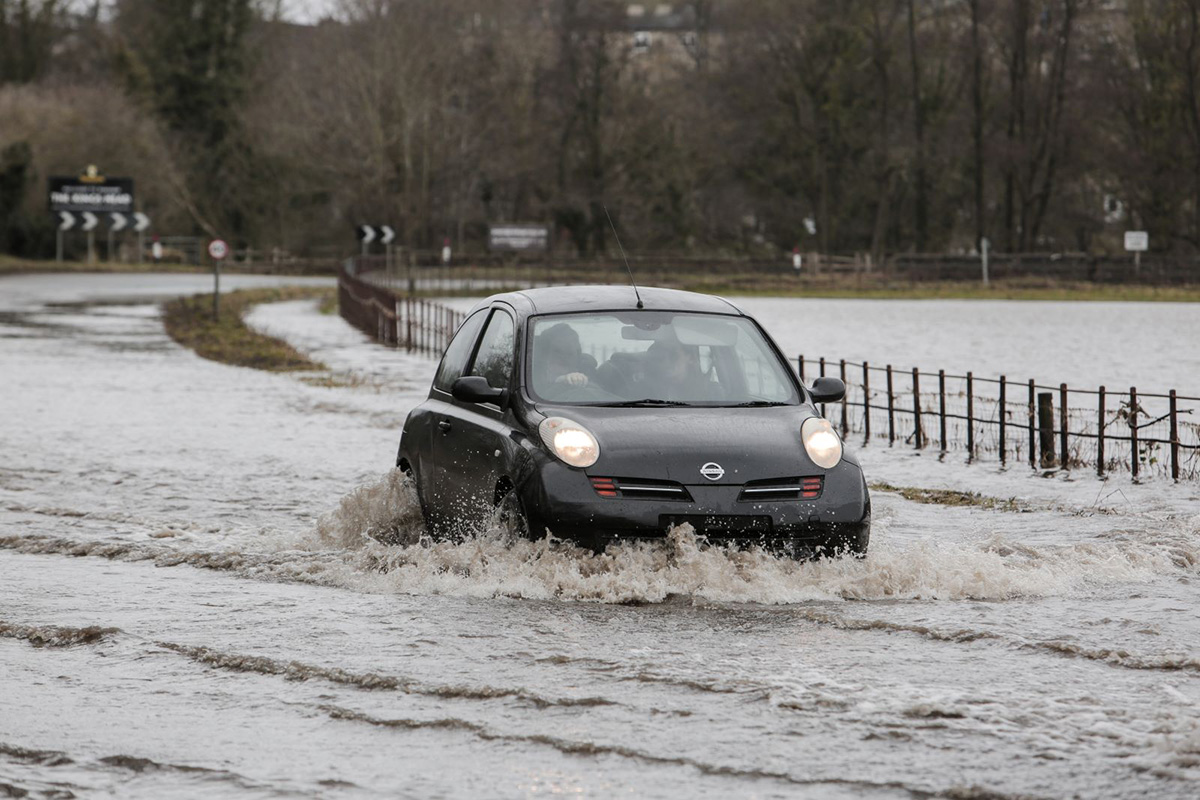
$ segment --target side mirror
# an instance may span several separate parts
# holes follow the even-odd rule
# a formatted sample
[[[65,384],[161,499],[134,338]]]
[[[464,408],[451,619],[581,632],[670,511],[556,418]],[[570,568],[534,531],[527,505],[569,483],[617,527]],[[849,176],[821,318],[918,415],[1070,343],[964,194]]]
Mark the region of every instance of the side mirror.
[[[468,376],[457,379],[452,385],[451,394],[457,400],[472,403],[492,403],[498,405],[503,405],[508,393],[506,389],[492,388],[485,378],[481,376]]]
[[[832,403],[842,400],[846,392],[845,384],[839,378],[827,377],[816,378],[810,389],[813,403]]]

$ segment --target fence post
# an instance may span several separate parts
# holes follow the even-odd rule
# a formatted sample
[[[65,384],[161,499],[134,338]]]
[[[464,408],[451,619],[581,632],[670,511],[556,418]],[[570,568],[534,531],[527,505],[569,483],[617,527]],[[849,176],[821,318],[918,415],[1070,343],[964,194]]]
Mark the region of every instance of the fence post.
[[[999,454],[1000,462],[1003,467],[1006,463],[1006,376],[1000,375],[999,394]]]
[[[1130,387],[1130,401],[1129,418],[1131,450],[1131,466],[1132,476],[1136,481],[1139,471],[1139,447],[1138,438],[1137,415],[1138,411],[1136,387]]]
[[[1028,382],[1028,417],[1029,461],[1031,468],[1037,469],[1038,465],[1038,451],[1036,446],[1035,425],[1037,417],[1036,394],[1035,380],[1031,379]]]
[[[405,306],[406,310],[405,314],[406,334],[406,350],[411,353],[414,348],[413,311],[413,299],[411,295],[405,298]]]
[[[1177,419],[1177,395],[1176,390],[1171,390],[1169,394],[1169,401],[1171,453],[1171,469],[1172,479],[1178,483],[1179,478],[1179,441]]]
[[[870,411],[869,368],[868,362],[863,361],[863,397],[864,419],[864,446],[868,443],[871,435],[870,420]]]
[[[846,436],[849,428],[848,423],[848,399],[845,393],[843,396],[841,406],[841,426],[843,440]],[[847,380],[846,365],[845,359],[840,359],[840,378],[845,386]]]
[[[1069,469],[1068,436],[1069,417],[1068,416],[1068,388],[1066,383],[1060,384],[1060,395],[1061,443],[1061,449],[1060,466],[1064,469]]]
[[[1106,399],[1105,395],[1106,391],[1105,386],[1101,385],[1098,391],[1098,416],[1097,439],[1097,476],[1103,477],[1105,468],[1104,445],[1105,423],[1105,403]]]
[[[940,452],[945,453],[947,449],[946,414],[945,377],[945,373],[944,369],[940,369],[938,374],[939,384],[939,430]]]
[[[919,369],[914,367],[912,371],[912,383],[914,407],[914,427],[915,443],[916,449],[924,449],[923,434],[919,382]]]
[[[888,364],[886,369],[887,377],[887,396],[888,418],[888,431],[889,445],[894,444],[895,434],[894,407],[893,374],[893,368],[891,364]]]
[[[1053,398],[1052,392],[1043,392],[1038,394],[1038,419],[1040,454],[1040,463],[1042,468],[1049,468],[1055,464],[1054,443]]]
[[[968,460],[973,460],[975,455],[974,430],[973,373],[968,371],[966,377],[967,405],[967,438]]]

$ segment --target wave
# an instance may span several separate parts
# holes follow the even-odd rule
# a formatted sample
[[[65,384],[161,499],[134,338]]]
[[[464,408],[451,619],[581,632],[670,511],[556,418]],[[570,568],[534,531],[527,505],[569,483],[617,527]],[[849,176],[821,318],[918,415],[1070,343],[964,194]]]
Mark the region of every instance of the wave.
[[[24,640],[35,646],[42,647],[67,647],[86,644],[94,644],[111,635],[119,633],[117,628],[93,626],[75,628],[45,625],[41,626],[13,624],[0,620],[0,637]]]
[[[97,556],[120,560],[149,560],[160,566],[188,565],[261,579],[303,582],[367,592],[565,600],[618,604],[664,603],[675,597],[695,602],[777,605],[832,601],[918,600],[1003,600],[1093,592],[1097,586],[1193,578],[1200,564],[1200,538],[1188,520],[1165,521],[1148,537],[1128,533],[1074,543],[1029,545],[998,536],[982,540],[890,537],[891,519],[878,519],[868,557],[796,561],[756,547],[739,549],[703,540],[687,524],[671,530],[662,541],[624,543],[598,555],[547,535],[539,540],[513,540],[493,528],[461,541],[435,541],[426,536],[414,490],[401,472],[394,471],[350,493],[311,530],[300,534],[263,533],[255,550],[201,551],[172,542],[136,540],[79,540],[37,535],[0,536],[0,547],[26,552]]]
[[[513,699],[541,708],[560,707],[592,707],[618,705],[616,701],[596,696],[574,697],[549,697],[521,688],[433,684],[402,677],[369,672],[357,672],[341,668],[309,664],[295,660],[285,661],[262,656],[226,652],[209,647],[154,640],[154,645],[171,651],[190,660],[215,669],[282,677],[291,681],[324,680],[368,691],[392,691],[448,699],[478,700]],[[92,645],[124,633],[119,628],[94,626],[79,628],[42,625],[19,625],[0,620],[0,637],[24,640],[35,646],[65,647],[75,645]]]

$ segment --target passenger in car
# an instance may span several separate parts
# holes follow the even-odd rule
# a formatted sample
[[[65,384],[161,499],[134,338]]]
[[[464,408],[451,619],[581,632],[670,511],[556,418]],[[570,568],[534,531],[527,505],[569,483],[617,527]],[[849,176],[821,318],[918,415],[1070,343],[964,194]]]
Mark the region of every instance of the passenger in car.
[[[656,341],[647,351],[645,379],[648,390],[653,392],[652,397],[665,400],[692,401],[712,400],[716,386],[703,374],[693,352],[674,339]]]

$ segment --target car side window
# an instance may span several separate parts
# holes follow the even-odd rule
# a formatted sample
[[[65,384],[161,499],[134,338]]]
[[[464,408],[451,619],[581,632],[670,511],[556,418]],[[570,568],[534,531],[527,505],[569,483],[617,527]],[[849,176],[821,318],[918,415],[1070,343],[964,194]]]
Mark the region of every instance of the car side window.
[[[444,354],[434,380],[434,387],[449,394],[455,381],[463,376],[479,332],[487,315],[487,309],[481,309],[469,317],[460,327]]]
[[[509,388],[514,358],[515,333],[513,319],[506,313],[497,309],[492,315],[485,330],[473,365],[469,375],[485,377],[492,388]]]

